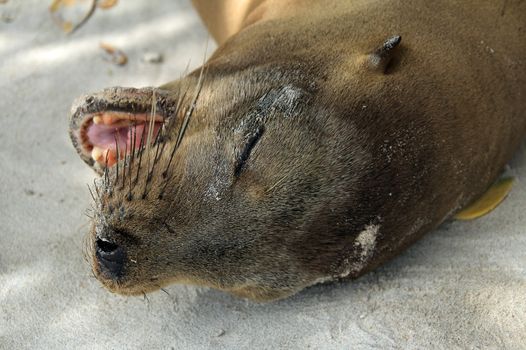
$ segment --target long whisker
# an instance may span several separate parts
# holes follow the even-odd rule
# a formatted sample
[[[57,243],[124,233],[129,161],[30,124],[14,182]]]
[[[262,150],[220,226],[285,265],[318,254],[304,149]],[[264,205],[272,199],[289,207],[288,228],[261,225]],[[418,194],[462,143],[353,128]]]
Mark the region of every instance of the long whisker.
[[[97,202],[94,194],[89,184],[87,184],[88,189],[92,198],[95,203]]]
[[[106,190],[108,189],[109,185],[109,180],[108,157],[109,151],[110,150],[106,151],[105,159],[104,176],[104,185]]]
[[[159,153],[159,158],[155,161],[158,161],[161,157],[164,152],[164,149],[166,144],[165,140],[166,136],[166,128],[163,119],[163,123],[160,132],[162,134],[161,141],[162,144],[161,149]]]
[[[119,180],[119,161],[120,157],[119,146],[117,139],[118,130],[116,130],[114,134],[115,143],[116,151],[116,161],[115,166],[116,164],[116,176],[115,183],[114,185],[116,186]]]
[[[156,111],[157,100],[156,99],[156,90],[154,89],[152,93],[152,104],[149,123],[148,128],[148,134],[146,142],[147,164],[147,173],[149,176],[150,170],[149,172],[150,164],[150,148],[154,130],[154,126]]]
[[[131,131],[130,139],[131,145],[131,154],[129,170],[129,191],[127,195],[127,201],[131,201],[133,197],[132,194],[133,187],[132,176],[132,171],[135,158],[136,150],[135,151],[136,144],[137,122],[136,124],[135,115],[133,118],[133,127]]]
[[[167,165],[165,169],[162,174],[163,178],[166,178],[168,170],[169,170],[170,166],[175,154],[175,152],[177,148],[174,143],[174,146],[171,152],[169,160]],[[182,103],[182,101],[186,95],[186,90],[185,92],[180,94],[177,104],[175,114],[176,117],[179,113],[179,110]],[[179,130],[178,134],[179,134],[181,130]]]
[[[97,187],[96,179],[93,179],[93,186],[95,190],[97,198],[100,203],[101,199],[101,198],[98,186]]]
[[[148,134],[146,142],[146,152],[147,156],[146,173],[146,179],[142,196],[142,199],[145,199],[147,195],[148,184],[151,179],[150,164],[150,150],[154,129],[154,123],[156,112],[156,107],[157,103],[156,96],[156,90],[154,89],[152,93],[152,106],[150,114],[150,118],[148,126]]]
[[[176,151],[182,141],[184,136],[191,117],[196,107],[199,96],[202,88],[202,84],[204,79],[205,66],[208,48],[208,38],[207,38],[203,60],[199,75],[198,80],[196,87],[194,96],[191,102],[190,106],[185,115],[185,117],[177,135],[176,141],[171,153],[169,161],[165,170],[163,171],[162,176],[166,179],[173,159]],[[167,186],[169,181],[166,180],[164,185],[162,189],[159,193],[158,198],[161,199]],[[185,93],[180,95],[180,97],[184,97],[186,95],[186,91]]]
[[[144,141],[145,132],[146,128],[144,127],[143,126],[142,135],[140,141],[138,150],[139,154],[139,161],[136,175],[135,184],[138,182],[139,175],[141,167],[143,151]]]
[[[124,188],[125,184],[126,172],[126,168],[128,164],[127,160],[128,148],[128,143],[126,140],[125,144],[125,148],[123,158],[123,165],[122,184],[121,188]],[[120,138],[120,134],[118,133],[116,134],[120,144],[121,139]],[[128,127],[128,135],[130,131],[130,127]]]
[[[154,157],[152,166],[150,171],[148,175],[148,177],[150,180],[152,176],[156,165],[164,149],[165,143],[167,142],[161,142],[163,140],[164,134],[164,115],[163,117],[160,129],[157,133],[154,143],[156,146],[155,156]],[[161,152],[159,152],[160,146],[161,143],[162,143]]]
[[[148,298],[146,293],[145,292],[141,293],[143,294],[143,300],[147,302],[148,308],[150,308],[150,302],[149,298]]]
[[[188,111],[183,122],[183,124],[181,127],[181,131],[178,136],[175,147],[178,148],[183,138],[189,122],[190,118],[192,115],[196,107],[196,103],[202,88],[203,75],[204,73],[205,65],[203,62],[198,80],[195,94]],[[206,55],[206,49],[205,51],[205,57]]]
[[[133,133],[130,138],[131,146],[131,163],[132,165],[135,157],[136,138],[137,128],[136,117],[134,116],[132,117],[133,125]]]

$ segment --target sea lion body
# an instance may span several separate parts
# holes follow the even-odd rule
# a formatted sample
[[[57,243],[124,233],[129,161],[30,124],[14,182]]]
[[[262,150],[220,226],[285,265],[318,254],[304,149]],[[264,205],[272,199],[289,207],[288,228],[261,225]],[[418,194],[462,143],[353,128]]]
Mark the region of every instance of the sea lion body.
[[[176,281],[210,286],[259,301],[285,297],[315,283],[345,277],[357,277],[389,259],[485,192],[502,170],[526,135],[526,3],[519,1],[440,1],[259,1],[240,22],[240,31],[226,39],[227,34],[218,35],[223,42],[204,66],[187,77],[155,89],[111,89],[82,99],[73,107],[72,138],[83,158],[93,165],[79,132],[99,112],[147,113],[153,109],[162,116],[166,126],[155,146],[136,153],[153,158],[152,170],[143,171],[131,158],[120,162],[120,179],[113,165],[97,186],[96,213],[89,247],[96,276],[111,290],[128,295],[150,291]]]

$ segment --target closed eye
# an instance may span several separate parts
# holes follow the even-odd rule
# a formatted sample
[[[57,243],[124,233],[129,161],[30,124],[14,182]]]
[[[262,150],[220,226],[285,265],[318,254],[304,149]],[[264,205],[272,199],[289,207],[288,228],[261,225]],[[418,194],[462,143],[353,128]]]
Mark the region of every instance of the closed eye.
[[[237,179],[241,175],[246,163],[250,157],[252,151],[258,142],[261,138],[265,130],[262,125],[257,128],[255,132],[249,136],[242,151],[239,155],[236,160],[236,164],[234,172],[234,175]]]

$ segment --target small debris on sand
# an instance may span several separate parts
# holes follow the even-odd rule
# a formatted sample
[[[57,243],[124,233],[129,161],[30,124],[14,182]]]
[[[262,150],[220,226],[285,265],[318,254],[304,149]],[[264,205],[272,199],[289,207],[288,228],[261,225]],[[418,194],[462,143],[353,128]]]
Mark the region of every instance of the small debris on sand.
[[[113,63],[117,65],[121,66],[125,65],[128,61],[128,59],[125,53],[119,49],[118,49],[111,45],[106,43],[100,43],[100,47],[107,53],[108,60]]]
[[[145,53],[144,53],[141,60],[147,63],[158,64],[163,62],[163,56],[161,53],[157,52],[147,52]]]
[[[0,13],[0,21],[5,23],[9,23],[13,22],[14,18],[14,17],[8,14],[6,14],[2,13],[1,15]]]

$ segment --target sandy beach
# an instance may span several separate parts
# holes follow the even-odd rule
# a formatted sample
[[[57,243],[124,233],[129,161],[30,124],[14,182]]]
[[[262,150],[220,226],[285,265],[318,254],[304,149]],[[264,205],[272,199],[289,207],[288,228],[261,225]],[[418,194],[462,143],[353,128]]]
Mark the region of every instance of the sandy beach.
[[[506,171],[517,179],[510,195],[495,211],[480,219],[468,222],[447,222],[393,261],[355,281],[316,286],[286,300],[265,304],[257,304],[210,289],[178,285],[141,297],[124,297],[108,293],[92,275],[89,266],[83,259],[82,244],[90,219],[84,214],[91,198],[86,185],[95,175],[77,156],[68,136],[68,113],[72,102],[77,96],[111,86],[154,86],[179,78],[186,67],[195,68],[202,63],[208,34],[188,1],[122,1],[113,9],[97,11],[76,33],[67,35],[52,21],[48,8],[50,1],[10,0],[0,8],[0,202],[0,349],[374,349],[526,349],[526,146],[520,150]],[[99,46],[102,41],[123,50],[129,58],[126,65],[118,66],[105,59]],[[163,63],[144,62],[144,56],[162,54]],[[210,39],[209,54],[216,48]]]

